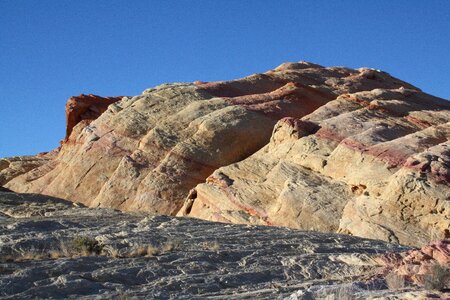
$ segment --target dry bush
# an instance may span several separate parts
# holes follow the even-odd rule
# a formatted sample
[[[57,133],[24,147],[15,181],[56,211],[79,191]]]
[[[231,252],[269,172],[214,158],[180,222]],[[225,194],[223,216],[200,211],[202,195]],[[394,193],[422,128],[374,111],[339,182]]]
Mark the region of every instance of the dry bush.
[[[108,253],[110,257],[117,258],[121,258],[121,256],[118,249],[116,249],[112,248],[109,253]]]
[[[158,248],[152,245],[148,245],[147,248],[147,256],[154,256],[159,255],[160,252]]]
[[[57,259],[65,257],[71,258],[73,257],[97,255],[102,255],[115,258],[126,258],[147,256],[148,257],[155,256],[170,252],[180,250],[182,243],[178,240],[167,241],[159,247],[150,244],[148,245],[141,245],[133,248],[130,252],[121,254],[118,249],[100,244],[98,241],[92,238],[84,236],[76,236],[70,241],[61,241],[59,245],[50,250],[43,250],[39,251],[31,248],[30,250],[21,254],[13,254],[0,256],[0,262],[15,261],[33,260],[52,259]]]
[[[15,259],[15,261],[19,261],[34,260],[41,260],[47,258],[49,256],[42,252],[28,251],[23,253]]]
[[[390,272],[390,273],[386,275],[385,280],[387,285],[389,289],[394,290],[396,290],[401,289],[405,287],[405,279],[401,276],[397,274],[393,271]]]
[[[0,257],[0,262],[18,262],[30,260],[38,260],[47,259],[51,256],[49,254],[42,250],[41,251],[33,249],[31,249],[25,252],[7,255],[4,255]]]
[[[202,249],[206,250],[217,251],[221,249],[220,244],[216,241],[212,242],[208,241],[209,242],[204,242],[199,245],[203,248]]]
[[[163,252],[172,251],[176,247],[172,244],[167,245],[167,244],[164,245],[160,248],[150,244],[151,245],[143,245],[136,247],[127,255],[125,256],[130,257],[148,256],[146,257],[156,256],[162,254]]]
[[[168,241],[161,246],[161,249],[162,253],[170,252],[179,250],[181,247],[181,241],[177,240],[172,240],[174,241]]]
[[[101,245],[94,239],[88,237],[80,236],[75,236],[72,241],[60,241],[59,245],[55,246],[51,249],[36,249],[32,248],[22,253],[13,254],[7,255],[0,257],[0,261],[12,261],[16,262],[28,260],[59,259],[57,258],[80,256],[100,255],[102,251],[103,245]]]
[[[55,249],[50,250],[48,254],[48,257],[52,259],[56,259],[66,257],[73,257],[75,254],[73,250],[69,247],[68,248],[68,243],[61,241],[60,242],[57,248]]]
[[[138,257],[146,255],[146,247],[142,246],[139,246],[135,248],[128,254],[128,257]]]
[[[448,287],[450,283],[450,270],[448,267],[440,265],[441,264],[436,264],[431,267],[431,272],[430,274],[425,276],[424,281],[424,285],[426,289],[442,291]]]
[[[127,256],[128,257],[151,256],[155,256],[160,254],[162,252],[158,248],[152,245],[141,245],[143,246],[139,246],[132,250]]]
[[[49,258],[53,259],[57,259],[60,258],[65,257],[61,251],[51,250],[49,253]]]

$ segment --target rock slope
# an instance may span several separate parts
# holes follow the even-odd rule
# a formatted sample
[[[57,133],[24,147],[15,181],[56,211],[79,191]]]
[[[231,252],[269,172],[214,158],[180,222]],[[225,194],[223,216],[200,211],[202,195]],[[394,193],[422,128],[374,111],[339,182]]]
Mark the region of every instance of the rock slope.
[[[172,215],[178,214],[225,222],[276,225],[345,233],[415,245],[425,242],[434,237],[446,237],[449,225],[449,137],[450,105],[447,101],[425,94],[418,89],[381,71],[364,68],[325,67],[305,62],[283,64],[273,70],[232,81],[185,84],[169,84],[146,90],[139,97],[107,98],[112,102],[105,111],[89,104],[89,111],[67,117],[67,137],[59,149],[47,154],[50,158],[26,165],[16,172],[8,164],[1,172],[9,175],[0,177],[1,184],[14,191],[45,194],[84,204],[91,207],[105,207]]]
[[[448,238],[450,210],[450,103],[414,90],[402,89],[378,89],[339,96],[303,118],[287,118],[280,120],[274,128],[270,143],[246,160],[218,169],[203,183],[193,190],[181,214],[212,220],[236,223],[264,224],[325,231],[337,231],[372,238],[414,245],[422,244],[434,238]]]
[[[399,299],[423,299],[428,296],[449,297],[444,293],[426,291],[416,286],[410,286],[400,290],[388,290],[383,276],[378,276],[386,261],[382,259],[386,254],[400,256],[406,247],[344,235],[301,231],[284,228],[214,223],[196,219],[153,216],[143,213],[126,213],[110,209],[91,209],[55,198],[40,195],[0,192],[0,298],[5,299],[149,299],[280,299],[287,297],[294,299],[343,299],[350,296],[354,299],[387,299],[394,295]],[[102,250],[98,253],[70,253],[75,238],[81,237],[95,241]]]
[[[17,177],[30,171],[47,163],[51,158],[49,154],[42,154],[40,155],[32,156],[12,157],[0,159],[0,185],[2,185]]]

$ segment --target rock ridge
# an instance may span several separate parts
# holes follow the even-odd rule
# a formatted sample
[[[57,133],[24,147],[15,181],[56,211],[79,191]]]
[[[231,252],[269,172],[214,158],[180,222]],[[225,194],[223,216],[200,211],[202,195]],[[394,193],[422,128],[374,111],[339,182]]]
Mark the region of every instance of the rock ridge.
[[[166,84],[146,90],[140,95],[129,97],[103,97],[88,95],[70,98],[67,105],[67,135],[60,148],[43,158],[33,157],[18,160],[15,165],[0,164],[0,184],[16,192],[44,194],[82,203],[91,207],[108,207],[128,211],[143,211],[157,214],[180,215],[225,222],[283,226],[332,232],[338,232],[419,246],[434,238],[448,236],[449,221],[450,107],[448,101],[424,93],[419,89],[382,71],[366,68],[325,67],[307,62],[284,63],[273,70],[231,81]]]

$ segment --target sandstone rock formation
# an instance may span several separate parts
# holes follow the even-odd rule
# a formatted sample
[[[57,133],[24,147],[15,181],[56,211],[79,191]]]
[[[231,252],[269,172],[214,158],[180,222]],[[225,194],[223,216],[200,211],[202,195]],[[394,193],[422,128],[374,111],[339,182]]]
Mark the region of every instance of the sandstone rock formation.
[[[110,209],[93,209],[74,205],[66,201],[41,195],[6,193],[0,192],[0,298],[5,299],[150,299],[281,299],[286,296],[290,299],[404,299],[424,299],[428,297],[449,297],[448,293],[425,291],[419,286],[410,285],[401,290],[387,290],[385,279],[379,275],[380,255],[399,256],[408,248],[383,242],[336,234],[299,231],[285,228],[222,224],[187,218],[178,218],[162,216],[150,216],[144,213],[126,213]],[[78,236],[97,242],[102,253],[70,253]]]
[[[98,108],[98,101],[69,99],[68,110],[68,136],[53,158],[1,180],[5,187],[18,192],[45,194],[81,203],[91,207],[107,207],[172,215],[176,214],[229,222],[276,225],[345,233],[415,245],[427,242],[432,237],[443,237],[449,232],[449,137],[450,105],[447,101],[425,94],[418,89],[381,71],[364,68],[325,67],[305,62],[283,64],[273,70],[232,81],[188,84],[169,84],[146,90],[142,95],[111,100],[112,104],[103,112],[105,106]],[[14,173],[7,168],[1,172]]]
[[[206,219],[236,223],[265,224],[324,231],[336,231],[367,237],[414,245],[423,244],[433,238],[448,238],[450,203],[450,103],[415,90],[400,88],[396,89],[378,89],[339,96],[303,118],[286,118],[279,121],[275,127],[269,144],[246,160],[216,170],[205,182],[193,190],[183,209],[182,214]]]
[[[12,157],[0,159],[0,186],[15,178],[47,163],[52,158],[50,153],[33,156]]]
[[[124,96],[114,97],[101,97],[96,95],[88,94],[90,95],[81,94],[80,96],[76,96],[70,97],[66,104],[66,132],[65,141],[67,141],[72,132],[73,128],[79,123],[82,122],[82,128],[83,128],[99,117],[106,110],[110,104],[114,103],[122,99]]]
[[[403,252],[393,252],[385,254],[375,258],[375,259],[380,265],[385,266],[385,272],[393,272],[402,278],[406,281],[416,283],[414,284],[426,285],[427,276],[442,276],[442,284],[447,284],[450,288],[450,241],[446,240],[442,241],[436,241],[428,245],[424,246],[420,249],[416,249]],[[441,275],[432,273],[435,266],[440,266],[443,270]],[[436,280],[441,280],[438,277]]]

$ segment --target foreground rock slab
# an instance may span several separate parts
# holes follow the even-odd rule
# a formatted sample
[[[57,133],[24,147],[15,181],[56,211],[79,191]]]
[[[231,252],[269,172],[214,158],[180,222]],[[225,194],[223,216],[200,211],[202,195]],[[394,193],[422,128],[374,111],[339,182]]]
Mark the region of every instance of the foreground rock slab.
[[[357,299],[387,299],[394,294],[399,299],[418,299],[431,295],[442,298],[449,295],[438,292],[428,292],[416,287],[409,287],[400,291],[388,290],[383,278],[377,276],[379,265],[374,258],[387,252],[398,253],[409,248],[377,241],[343,235],[301,231],[284,228],[214,223],[196,219],[153,216],[142,213],[125,213],[110,209],[91,209],[55,198],[39,195],[0,192],[0,299],[46,298],[63,299],[107,299],[116,298],[139,299],[249,299],[317,299],[351,295]],[[78,237],[94,240],[102,248],[101,253],[75,253],[73,241]]]

